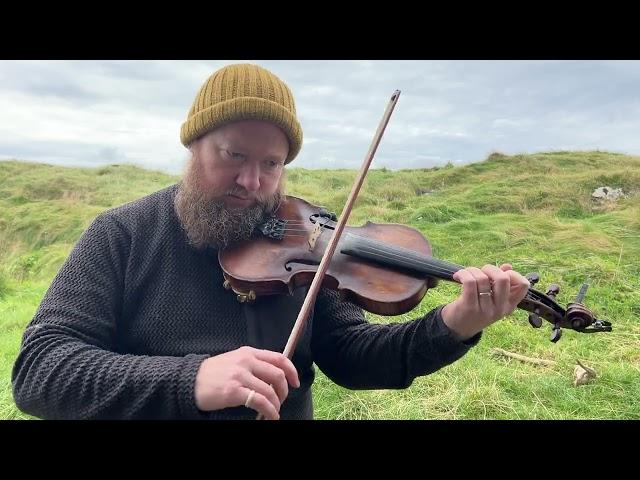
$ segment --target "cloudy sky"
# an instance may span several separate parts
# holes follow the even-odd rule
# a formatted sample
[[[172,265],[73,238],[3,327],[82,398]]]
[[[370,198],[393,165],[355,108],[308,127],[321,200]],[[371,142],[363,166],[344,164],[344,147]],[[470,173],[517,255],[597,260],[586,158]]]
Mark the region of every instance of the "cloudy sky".
[[[213,71],[229,63],[254,62],[270,69],[292,88],[305,137],[303,149],[293,165],[311,168],[359,168],[394,89],[402,92],[374,160],[373,167],[416,168],[481,161],[493,151],[511,154],[559,150],[605,150],[640,155],[640,61],[291,61],[237,60],[217,61],[0,61],[0,159],[12,158],[72,166],[97,166],[123,162],[176,174],[181,172],[188,152],[179,142],[179,129],[200,86]]]

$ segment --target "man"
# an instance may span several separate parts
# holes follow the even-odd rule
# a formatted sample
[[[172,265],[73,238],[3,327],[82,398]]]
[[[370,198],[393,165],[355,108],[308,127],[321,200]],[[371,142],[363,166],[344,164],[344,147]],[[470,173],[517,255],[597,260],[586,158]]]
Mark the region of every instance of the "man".
[[[230,65],[212,74],[202,86],[181,129],[181,139],[192,155],[181,183],[99,215],[82,236],[54,280],[27,329],[12,374],[14,396],[19,409],[42,418],[81,418],[254,419],[257,411],[268,419],[312,419],[313,413],[311,390],[315,364],[334,382],[352,389],[407,388],[417,376],[429,374],[461,358],[480,338],[483,329],[513,311],[526,293],[529,282],[508,265],[463,269],[453,277],[463,285],[462,294],[454,301],[410,322],[389,325],[369,324],[358,307],[341,300],[335,292],[322,289],[303,335],[291,360],[281,355],[307,291],[300,288],[291,295],[259,297],[254,303],[240,303],[223,285],[224,279],[216,257],[219,249],[252,235],[256,226],[281,203],[283,168],[299,154],[303,137],[291,91],[278,77],[257,65]]]

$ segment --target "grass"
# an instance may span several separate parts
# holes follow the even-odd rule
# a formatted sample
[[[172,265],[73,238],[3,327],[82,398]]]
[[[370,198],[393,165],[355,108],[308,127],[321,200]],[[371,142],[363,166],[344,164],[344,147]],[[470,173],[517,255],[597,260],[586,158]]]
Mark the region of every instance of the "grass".
[[[518,311],[484,331],[483,340],[462,359],[429,376],[419,378],[405,390],[350,391],[335,385],[319,370],[313,391],[317,419],[640,419],[640,233],[640,158],[600,151],[594,152],[557,152],[510,156],[494,153],[485,160],[468,166],[399,171],[371,170],[348,222],[352,227],[367,222],[407,224],[421,231],[430,241],[435,256],[463,265],[499,264],[508,260],[521,273],[536,271],[541,275],[540,291],[552,282],[560,285],[559,303],[570,303],[584,281],[591,284],[585,303],[597,314],[615,324],[613,333],[587,335],[567,330],[558,344],[549,343],[549,323],[536,331],[528,325],[526,312]],[[31,318],[54,275],[83,230],[99,212],[173,184],[178,178],[129,166],[111,166],[97,169],[67,168],[13,161],[0,162],[0,419],[28,418],[13,405],[9,378],[24,328]],[[309,170],[291,167],[287,173],[287,192],[340,214],[357,172],[346,170]],[[373,322],[407,322],[458,296],[459,286],[441,281],[411,313],[395,317],[367,316]],[[550,368],[492,356],[491,349],[495,347],[557,362]],[[575,388],[571,382],[577,359],[595,369],[599,375],[590,383]],[[593,201],[590,193],[600,185],[623,189],[627,197],[614,202]]]

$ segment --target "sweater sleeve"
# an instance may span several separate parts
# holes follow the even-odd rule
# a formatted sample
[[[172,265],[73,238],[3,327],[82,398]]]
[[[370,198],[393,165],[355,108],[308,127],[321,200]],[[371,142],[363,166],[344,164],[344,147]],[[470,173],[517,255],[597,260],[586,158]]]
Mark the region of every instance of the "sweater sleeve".
[[[315,364],[337,384],[350,389],[391,389],[406,388],[419,376],[430,374],[458,360],[479,342],[482,332],[464,342],[459,340],[443,322],[441,315],[442,306],[435,308],[424,316],[408,322],[385,324],[370,324],[364,317],[362,310],[351,303],[340,300],[337,292],[322,290],[317,299],[313,325],[312,346]]]
[[[208,355],[189,355],[182,357],[132,355],[118,352],[117,335],[121,316],[130,238],[125,228],[106,214],[102,214],[86,230],[57,274],[23,336],[20,350],[12,371],[13,394],[17,407],[30,415],[47,419],[134,419],[157,418],[202,418],[203,414],[195,407],[194,390],[195,376],[200,364]]]

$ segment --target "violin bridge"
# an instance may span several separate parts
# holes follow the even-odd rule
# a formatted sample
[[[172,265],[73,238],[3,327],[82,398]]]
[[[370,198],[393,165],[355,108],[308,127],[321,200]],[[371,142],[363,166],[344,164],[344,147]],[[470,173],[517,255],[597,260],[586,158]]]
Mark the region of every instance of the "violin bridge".
[[[312,232],[310,234],[308,239],[309,251],[313,251],[315,247],[317,240],[321,234],[322,232],[322,226],[318,223],[316,223],[314,228]]]

